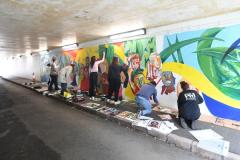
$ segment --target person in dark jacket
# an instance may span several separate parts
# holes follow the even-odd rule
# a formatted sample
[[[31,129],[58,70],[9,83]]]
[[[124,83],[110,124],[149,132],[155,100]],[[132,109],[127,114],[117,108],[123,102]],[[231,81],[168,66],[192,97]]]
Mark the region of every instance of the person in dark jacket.
[[[180,84],[183,91],[179,94],[177,102],[178,106],[179,117],[181,126],[185,129],[187,129],[189,124],[192,129],[196,129],[196,120],[199,119],[200,115],[201,115],[199,107],[199,104],[203,102],[203,100],[201,96],[199,95],[197,91],[189,89],[189,85],[187,82],[183,81],[179,83]]]
[[[120,74],[122,70],[122,68],[119,64],[119,62],[118,57],[113,57],[112,63],[110,64],[108,72],[108,76],[109,86],[108,91],[107,102],[110,102],[113,92],[114,92],[114,102],[112,102],[112,103],[116,105],[120,104],[120,101],[118,101],[118,95],[121,84],[121,79]]]
[[[122,66],[122,72],[124,73],[125,77],[125,81],[123,83],[123,88],[127,88],[129,79],[128,70],[129,66],[128,65],[124,63]]]
[[[156,85],[157,85],[155,81],[151,81],[150,83],[144,84],[138,92],[136,96],[136,102],[137,106],[141,108],[142,106],[143,108],[143,110],[139,112],[138,117],[144,116],[151,113],[152,111],[152,106],[150,102],[151,96],[153,99],[157,106],[159,103],[157,99],[157,94]]]

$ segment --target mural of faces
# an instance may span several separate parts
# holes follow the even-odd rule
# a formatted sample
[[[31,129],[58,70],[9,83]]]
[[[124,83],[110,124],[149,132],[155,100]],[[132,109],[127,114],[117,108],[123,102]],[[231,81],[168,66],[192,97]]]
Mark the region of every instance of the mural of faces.
[[[162,80],[163,84],[161,94],[166,94],[166,95],[171,93],[175,91],[175,77],[174,77],[172,72],[168,71],[166,71],[162,73]]]
[[[130,63],[130,67],[134,70],[140,69],[140,62],[141,60],[139,55],[138,54],[134,54],[130,56],[129,59]]]
[[[134,76],[134,80],[135,92],[138,92],[144,83],[144,75],[140,73],[141,74],[138,74]]]
[[[129,65],[130,63],[129,72],[130,78],[129,83],[131,87],[131,89],[134,95],[139,91],[141,87],[144,83],[144,79],[143,70],[140,69],[140,64],[141,60],[139,54],[133,53],[135,54],[130,55],[130,57],[128,59]]]
[[[159,54],[155,53],[151,53],[149,57],[149,59],[147,63],[147,78],[150,80],[157,80],[155,81],[160,82],[158,81],[161,77],[161,72],[162,64],[161,59]]]

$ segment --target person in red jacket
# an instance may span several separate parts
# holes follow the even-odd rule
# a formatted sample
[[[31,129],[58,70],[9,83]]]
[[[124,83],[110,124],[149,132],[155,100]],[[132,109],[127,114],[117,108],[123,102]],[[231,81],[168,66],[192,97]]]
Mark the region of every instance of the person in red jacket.
[[[201,96],[199,95],[197,91],[189,89],[189,85],[187,82],[183,81],[179,83],[180,84],[183,91],[179,94],[177,102],[178,106],[179,117],[181,126],[185,129],[189,128],[188,127],[188,125],[190,125],[192,129],[196,129],[196,120],[199,119],[200,115],[201,115],[199,107],[199,104],[203,102],[203,100]]]

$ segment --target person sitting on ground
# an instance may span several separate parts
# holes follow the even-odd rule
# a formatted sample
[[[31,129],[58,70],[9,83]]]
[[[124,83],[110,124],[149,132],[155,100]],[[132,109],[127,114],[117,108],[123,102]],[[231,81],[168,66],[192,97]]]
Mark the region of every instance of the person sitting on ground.
[[[68,65],[61,69],[59,73],[59,80],[61,84],[61,95],[64,95],[64,93],[67,89],[67,87],[71,84],[73,76],[74,64],[69,64],[71,65]]]
[[[150,102],[150,98],[153,97],[153,99],[157,106],[159,104],[157,98],[157,94],[156,85],[157,85],[155,81],[150,81],[152,82],[143,85],[140,89],[136,95],[136,103],[139,108],[140,106],[140,113],[139,111],[138,117],[144,116],[151,113],[152,111],[152,106]],[[143,107],[143,110],[141,110],[142,109]]]
[[[189,128],[188,127],[188,125],[190,125],[192,129],[196,129],[196,120],[199,119],[201,112],[200,114],[199,104],[203,102],[203,100],[201,96],[199,95],[197,91],[189,89],[189,85],[187,82],[183,81],[179,83],[180,84],[183,91],[179,94],[177,102],[178,106],[179,117],[181,126],[185,129]]]

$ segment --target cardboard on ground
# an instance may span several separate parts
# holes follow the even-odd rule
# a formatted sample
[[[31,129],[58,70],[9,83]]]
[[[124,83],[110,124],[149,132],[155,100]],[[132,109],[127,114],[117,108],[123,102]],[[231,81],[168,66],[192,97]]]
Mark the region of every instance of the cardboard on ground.
[[[211,129],[206,129],[204,130],[200,130],[188,131],[199,141],[206,140],[219,139],[223,139],[223,137]]]
[[[203,149],[206,150],[219,154],[225,156],[227,155],[229,151],[230,143],[231,142],[220,139],[212,139],[210,140],[203,140],[199,141],[198,146],[198,147]]]

